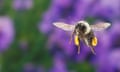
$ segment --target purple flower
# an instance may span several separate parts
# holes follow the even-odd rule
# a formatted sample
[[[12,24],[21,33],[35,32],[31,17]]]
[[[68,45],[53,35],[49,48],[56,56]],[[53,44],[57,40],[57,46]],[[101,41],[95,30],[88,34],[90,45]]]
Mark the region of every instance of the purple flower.
[[[119,57],[120,53],[120,48],[116,48],[116,49],[109,52],[109,54],[108,59],[111,65],[114,69],[120,70],[120,55]]]
[[[68,72],[66,68],[65,59],[61,54],[56,54],[53,61],[53,68],[49,71],[52,72],[58,72],[56,71],[63,72]]]
[[[0,16],[0,52],[1,52],[7,49],[10,45],[14,38],[14,29],[12,19],[11,21],[10,17],[6,16]]]
[[[120,39],[120,34],[119,30],[120,22],[116,21],[114,22],[113,23],[110,29],[106,32],[100,35],[101,34],[97,34],[99,38],[100,42],[99,40],[99,44],[96,50],[97,56],[95,57],[97,57],[95,62],[97,62],[95,63],[99,65],[99,66],[97,70],[97,72],[112,72],[116,70],[116,69],[119,70],[118,66],[119,65],[115,64],[115,61],[119,60],[119,57],[115,55],[117,55],[118,54],[119,56],[118,51],[119,51],[120,45],[120,41],[119,43]],[[118,49],[116,49],[117,47]],[[118,50],[117,52],[116,50],[117,50]],[[113,58],[114,57],[116,58]]]
[[[60,31],[62,30],[56,30],[54,34],[53,32],[53,35],[51,35],[48,41],[48,45],[47,45],[49,49],[56,45],[57,46],[56,49],[59,48],[63,50],[66,54],[71,55],[71,52],[74,52],[74,45],[73,44],[69,44],[69,35],[67,36],[68,35],[64,35],[67,33]],[[61,40],[56,40],[56,39],[60,39]],[[58,34],[57,35],[57,36],[54,35]],[[54,44],[55,45],[52,44],[53,42]],[[66,43],[66,41],[67,41],[67,42]],[[64,49],[64,47],[65,47],[65,48]]]
[[[66,3],[61,3],[61,1],[57,0],[53,0],[51,4],[52,4],[48,10],[43,16],[43,20],[39,26],[39,30],[43,32],[44,33],[49,36],[47,45],[51,52],[52,50],[55,51],[57,51],[53,49],[58,49],[59,51],[57,52],[63,51],[62,53],[66,54],[74,60],[79,61],[87,60],[91,62],[96,65],[98,65],[97,71],[100,72],[112,72],[113,70],[113,69],[108,60],[108,55],[113,45],[114,44],[116,44],[116,42],[111,44],[114,33],[118,34],[117,33],[119,32],[118,28],[119,30],[119,26],[113,27],[116,25],[119,25],[114,23],[119,15],[117,10],[119,5],[113,5],[110,3],[105,2],[107,1],[101,0],[100,1],[94,0],[68,0],[64,2]],[[68,44],[70,36],[70,33],[67,33],[64,31],[54,27],[52,23],[55,22],[64,22],[70,24],[75,24],[76,21],[83,20],[87,19],[88,17],[93,18],[95,18],[95,21],[102,21],[113,22],[110,31],[109,29],[103,32],[97,33],[95,33],[97,38],[98,38],[98,44],[96,48],[95,46],[96,54],[98,55],[94,56],[93,53],[91,56],[91,49],[84,45],[86,44],[81,43],[81,51],[80,55],[77,55],[77,48],[73,43],[70,45]],[[114,1],[117,2],[118,2],[118,0]],[[118,37],[115,38],[119,38],[119,36],[117,35]],[[116,29],[118,30],[115,30]]]
[[[119,2],[120,4],[119,0],[110,0],[112,1],[106,0],[100,0],[95,3],[97,4],[94,4],[93,9],[90,13],[91,13],[90,16],[95,17],[93,18],[97,19],[95,18],[100,19],[104,21],[108,21],[111,22],[119,17],[120,17],[119,9],[120,5]]]
[[[97,42],[99,42],[97,47],[96,48],[96,60],[95,58],[94,63],[98,65],[97,72],[112,72],[112,69],[110,65],[109,66],[108,57],[107,59],[108,54],[110,47],[109,49],[109,44],[110,38],[107,32],[104,32],[104,33],[100,35],[99,33],[98,36],[99,34],[98,39],[99,41]]]
[[[24,10],[31,9],[33,6],[33,0],[13,0],[13,8],[16,10]]]
[[[45,14],[43,18],[43,20],[40,25],[39,27],[40,31],[44,32],[44,33],[49,35],[49,33],[51,33],[49,37],[48,44],[49,42],[48,46],[49,48],[53,48],[55,46],[53,45],[58,45],[61,49],[62,47],[65,53],[70,55],[74,52],[77,52],[77,48],[75,48],[73,44],[71,45],[68,44],[70,36],[69,32],[68,35],[63,31],[58,29],[53,26],[53,22],[59,21],[64,22],[71,24],[74,23],[79,20],[85,18],[86,15],[85,15],[88,8],[93,2],[94,4],[94,1],[80,1],[82,0],[75,1],[71,0],[67,1],[64,2],[66,3],[61,3],[61,0],[59,3],[59,0],[57,1],[58,0],[53,0],[52,3],[51,7],[48,10]],[[57,39],[59,40],[56,40]]]
[[[120,4],[120,1],[118,0],[110,0],[112,1],[106,0],[100,0],[100,4],[103,6],[107,8],[109,8],[113,9],[114,12],[117,12],[116,15],[118,13]]]

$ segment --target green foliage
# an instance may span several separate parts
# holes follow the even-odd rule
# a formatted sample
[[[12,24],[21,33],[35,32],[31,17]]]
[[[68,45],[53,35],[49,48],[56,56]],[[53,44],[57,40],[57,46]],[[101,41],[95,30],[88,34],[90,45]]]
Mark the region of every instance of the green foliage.
[[[68,69],[72,71],[81,72],[95,72],[94,69],[94,67],[92,65],[85,61],[86,62],[79,62],[81,63],[75,62],[68,62]]]
[[[34,1],[33,8],[29,10],[26,10],[21,12],[17,11],[12,8],[12,0],[6,0],[4,3],[3,9],[1,10],[5,10],[3,12],[8,15],[13,19],[14,23],[15,33],[15,37],[14,41],[11,46],[2,56],[2,71],[5,72],[21,72],[22,68],[24,65],[25,64],[30,62],[35,64],[37,65],[41,65],[45,67],[46,69],[50,67],[51,63],[51,58],[47,49],[45,46],[47,39],[48,38],[41,33],[40,32],[38,28],[38,25],[41,20],[42,14],[43,14],[45,10],[47,10],[48,7],[50,2],[48,1],[50,0],[32,0]],[[28,44],[26,49],[25,50],[20,47],[20,41],[23,40],[27,41],[27,45]]]

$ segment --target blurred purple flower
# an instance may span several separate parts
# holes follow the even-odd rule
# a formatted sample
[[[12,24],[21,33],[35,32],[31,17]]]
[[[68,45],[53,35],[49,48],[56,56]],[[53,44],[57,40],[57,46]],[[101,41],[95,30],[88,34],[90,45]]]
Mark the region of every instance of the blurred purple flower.
[[[51,45],[55,45],[55,44],[62,47],[59,48],[63,48],[64,52],[70,55],[71,54],[74,52],[75,49],[77,53],[77,50],[76,49],[78,48],[74,49],[74,45],[70,45],[68,44],[70,36],[69,32],[67,37],[67,35],[66,35],[64,31],[56,29],[54,27],[52,23],[58,21],[69,23],[69,24],[74,23],[79,20],[82,19],[84,19],[86,15],[85,15],[87,10],[89,7],[89,6],[93,5],[91,4],[97,1],[90,1],[92,0],[86,1],[87,0],[82,1],[80,0],[76,1],[70,0],[65,2],[65,6],[63,2],[62,4],[60,0],[60,3],[59,0],[53,0],[52,4],[50,8],[45,14],[43,18],[43,20],[40,25],[39,27],[40,31],[41,31],[47,34],[51,33],[51,35],[48,41],[49,41],[50,44],[48,44],[49,49],[50,48],[54,47]],[[59,40],[56,40],[57,39]]]
[[[114,14],[118,14],[120,5],[120,0],[110,0],[112,1],[106,0],[100,0],[100,4],[103,6],[107,8],[111,8],[113,11],[114,12],[116,13]]]
[[[86,10],[87,11],[89,7],[90,9],[89,5],[90,6],[96,2],[95,0],[88,0],[90,1],[86,0],[76,0],[78,1],[70,0],[66,0],[64,4],[62,0],[53,0],[51,5],[47,12],[43,15],[43,21],[41,22],[39,27],[40,31],[45,32],[43,33],[47,33],[52,32],[50,31],[54,29],[54,26],[52,24],[53,22],[60,21],[68,23],[72,24],[70,23],[75,23],[77,21],[85,18],[86,16],[86,12],[87,14]]]
[[[65,37],[64,39],[65,34],[63,32],[65,31],[63,31],[59,33],[58,30],[56,30],[52,24],[54,22],[59,21],[69,23],[69,24],[74,23],[79,20],[86,18],[88,16],[94,16],[92,17],[96,16],[101,15],[106,18],[107,15],[107,17],[110,22],[109,18],[110,20],[112,16],[113,18],[114,14],[113,16],[109,10],[109,8],[103,6],[105,5],[102,5],[102,1],[90,0],[79,0],[75,1],[71,0],[68,1],[68,0],[63,3],[60,2],[62,1],[57,0],[53,0],[50,7],[46,13],[44,14],[43,19],[43,20],[39,26],[40,31],[45,32],[43,33],[47,34],[51,33],[53,35],[48,39],[53,41],[53,38],[55,39],[57,36],[57,39],[60,39],[55,42],[53,43],[54,42],[49,42],[51,45],[55,43],[58,43],[56,42],[60,40],[61,40],[61,43],[59,43],[65,46],[68,46],[63,44],[68,44],[66,43],[68,41],[68,39],[70,39]],[[59,36],[57,35],[61,35],[62,37],[62,38]],[[63,42],[63,40],[65,41],[67,41],[65,42]],[[91,12],[88,11],[91,10]],[[52,39],[50,39],[51,37]],[[49,45],[48,47],[50,47]]]
[[[27,10],[32,8],[33,6],[33,0],[13,0],[13,8],[16,10]]]
[[[86,49],[88,48],[82,44],[81,45],[81,54],[78,56],[76,52],[77,52],[77,48],[75,48],[73,44],[71,45],[68,44],[70,36],[69,32],[67,35],[65,32],[54,27],[52,23],[57,21],[59,22],[63,22],[71,24],[76,23],[74,22],[81,20],[85,20],[87,17],[94,18],[96,19],[94,20],[101,21],[116,22],[116,18],[117,18],[119,14],[118,11],[119,6],[118,3],[116,4],[118,5],[113,4],[115,5],[110,4],[113,2],[109,3],[106,2],[108,1],[103,0],[97,1],[99,0],[68,0],[64,2],[66,3],[61,3],[61,1],[57,0],[53,0],[52,3],[52,4],[47,12],[44,14],[43,19],[43,20],[39,26],[40,31],[41,31],[46,34],[49,35],[48,44],[49,45],[47,45],[49,49],[60,48],[62,48],[63,52],[66,54],[70,55],[73,58],[71,59],[75,59],[79,61],[87,59],[85,60],[95,61],[92,63],[98,64],[99,66],[97,71],[100,72],[111,72],[114,70],[108,61],[108,56],[107,58],[110,48],[111,50],[111,46],[109,45],[112,45],[111,40],[113,38],[112,33],[113,33],[117,30],[114,30],[117,28],[113,28],[110,30],[108,30],[102,33],[96,33],[96,35],[98,38],[98,44],[96,48],[95,49],[97,54],[98,55],[91,57],[90,51],[91,53],[90,49]],[[117,0],[114,2],[117,2],[119,1]],[[113,23],[111,23],[115,25],[117,24]],[[117,29],[120,27],[118,26],[116,27],[118,27]],[[118,35],[117,39],[119,37]],[[114,32],[112,32],[113,30]],[[108,31],[110,32],[107,32]],[[95,59],[96,58],[98,59]]]
[[[71,55],[71,53],[73,53],[75,49],[74,50],[74,45],[73,44],[69,44],[69,35],[67,36],[68,35],[64,35],[67,33],[60,31],[62,30],[56,30],[50,37],[50,39],[48,41],[48,45],[47,45],[49,49],[53,48],[54,50],[52,42],[53,44],[54,42],[54,47],[57,49],[58,48],[62,50],[64,50],[62,51],[69,55]],[[60,39],[61,40],[56,40],[56,39]],[[55,47],[56,46],[58,47]],[[65,47],[65,48],[64,49],[64,47]]]
[[[114,21],[111,27],[108,32],[109,38],[109,40],[108,41],[110,50],[114,50],[115,48],[119,48],[120,46],[120,30],[119,32],[120,28],[119,29],[120,25],[120,21],[116,21],[118,20]]]
[[[120,48],[115,48],[117,49],[113,50],[110,52],[109,53],[108,59],[113,68],[119,70],[120,72],[120,55],[119,57],[120,53]]]
[[[100,19],[104,21],[110,21],[110,22],[118,18],[119,16],[120,18],[120,13],[119,12],[120,8],[119,10],[120,4],[119,0],[110,0],[112,1],[106,0],[100,0],[96,2],[95,6],[93,6],[93,9],[90,13],[92,14],[90,15],[96,18]]]
[[[100,42],[99,40],[99,44],[96,51],[97,55],[97,59],[96,57],[97,60],[95,61],[99,66],[97,70],[97,72],[114,72],[115,70],[116,69],[120,70],[117,68],[118,67],[117,64],[115,64],[115,62],[119,57],[117,59],[117,57],[114,59],[112,55],[113,55],[113,51],[116,56],[117,54],[119,55],[117,50],[119,50],[120,46],[120,34],[119,30],[120,22],[116,21],[114,22],[113,23],[110,29],[106,32],[100,35],[101,34],[97,34],[99,38]],[[116,65],[117,67],[115,68]],[[116,49],[117,48],[119,49]]]
[[[0,16],[0,52],[1,52],[7,49],[10,45],[13,40],[14,36],[14,29],[12,20],[7,16]]]
[[[53,67],[50,72],[58,72],[56,71],[63,72],[68,72],[66,68],[65,59],[66,58],[62,58],[64,57],[60,54],[56,54],[53,61]]]
[[[107,58],[108,54],[110,48],[109,47],[110,41],[109,43],[110,39],[108,38],[110,38],[108,33],[106,32],[103,33],[101,34],[102,33],[98,34],[98,38],[99,42],[98,40],[98,46],[96,48],[96,60],[95,58],[94,63],[98,65],[97,70],[97,72],[112,72],[112,69],[108,61],[108,56]]]

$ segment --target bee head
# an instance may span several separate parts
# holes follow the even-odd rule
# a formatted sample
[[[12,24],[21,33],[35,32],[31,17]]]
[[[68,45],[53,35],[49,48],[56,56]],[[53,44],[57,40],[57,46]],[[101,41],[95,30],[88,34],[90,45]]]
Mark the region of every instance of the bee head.
[[[77,24],[75,28],[77,31],[81,31],[82,33],[87,34],[89,33],[91,29],[89,25],[86,21],[81,21],[77,22]]]

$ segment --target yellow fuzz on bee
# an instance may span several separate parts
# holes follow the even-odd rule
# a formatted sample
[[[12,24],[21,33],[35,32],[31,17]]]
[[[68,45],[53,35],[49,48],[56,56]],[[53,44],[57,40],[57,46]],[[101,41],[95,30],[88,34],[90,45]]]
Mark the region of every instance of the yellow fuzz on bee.
[[[92,40],[92,46],[96,46],[97,44],[97,38],[95,36]]]
[[[79,40],[78,35],[75,35],[74,40],[75,45],[79,46]]]

